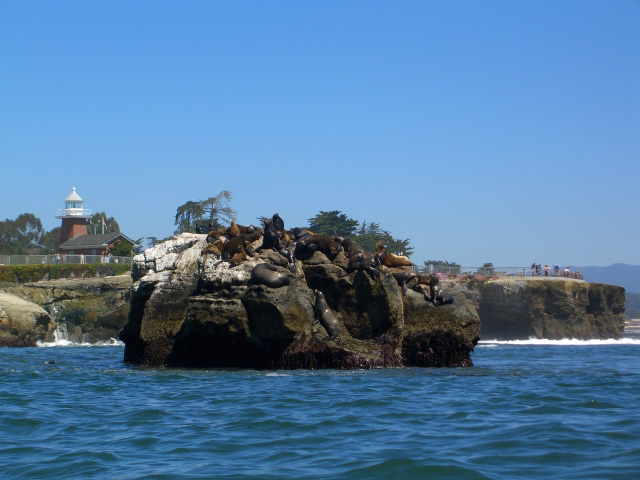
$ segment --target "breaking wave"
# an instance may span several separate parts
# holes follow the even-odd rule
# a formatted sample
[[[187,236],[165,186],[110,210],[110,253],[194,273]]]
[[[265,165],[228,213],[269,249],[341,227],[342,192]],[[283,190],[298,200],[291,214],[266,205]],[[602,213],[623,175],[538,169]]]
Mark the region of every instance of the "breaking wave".
[[[613,345],[640,345],[640,338],[623,337],[619,339],[599,339],[583,340],[572,338],[574,339],[567,339],[567,338],[558,340],[531,338],[524,340],[480,340],[478,346],[512,345],[553,346],[590,346]]]

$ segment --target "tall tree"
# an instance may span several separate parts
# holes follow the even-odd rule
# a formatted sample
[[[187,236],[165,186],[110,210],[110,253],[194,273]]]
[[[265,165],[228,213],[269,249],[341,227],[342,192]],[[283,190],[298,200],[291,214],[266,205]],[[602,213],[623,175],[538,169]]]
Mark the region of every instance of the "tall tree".
[[[7,254],[20,254],[39,253],[42,249],[41,243],[44,232],[40,219],[29,213],[22,213],[14,220],[7,219],[3,222],[0,222],[0,252]]]
[[[175,218],[175,225],[179,225],[174,233],[190,232],[194,231],[196,221],[200,220],[204,214],[204,209],[201,202],[188,201],[183,205],[178,207]]]
[[[333,236],[351,237],[353,236],[358,225],[357,221],[338,211],[329,211],[331,212],[320,211],[317,215],[308,220],[309,222],[309,229],[318,234]]]
[[[225,190],[221,192],[215,197],[211,197],[205,200],[201,201],[201,203],[205,216],[208,216],[209,224],[215,229],[223,225],[230,225],[232,220],[236,217],[236,213],[230,206],[232,196],[230,192]]]

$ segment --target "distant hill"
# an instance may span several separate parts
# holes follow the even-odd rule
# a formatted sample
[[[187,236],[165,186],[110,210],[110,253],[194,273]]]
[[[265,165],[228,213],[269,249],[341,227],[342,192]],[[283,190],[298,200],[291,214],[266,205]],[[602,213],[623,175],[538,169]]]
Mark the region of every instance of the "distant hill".
[[[640,294],[640,265],[633,265],[617,263],[612,265],[604,267],[594,266],[579,267],[571,266],[571,270],[574,271],[577,269],[584,274],[585,281],[609,284],[623,286],[627,293],[633,293]]]

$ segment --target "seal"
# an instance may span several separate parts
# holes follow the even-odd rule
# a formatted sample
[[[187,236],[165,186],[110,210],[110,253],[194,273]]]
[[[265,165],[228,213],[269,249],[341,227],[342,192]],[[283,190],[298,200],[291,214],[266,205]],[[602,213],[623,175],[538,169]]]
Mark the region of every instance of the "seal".
[[[319,323],[323,326],[327,333],[332,338],[338,338],[339,332],[339,322],[336,316],[330,309],[322,292],[316,289],[314,292],[316,297],[316,301],[314,309],[315,313],[315,318],[312,325]]]
[[[315,235],[302,238],[296,242],[295,257],[299,258],[312,255],[315,251],[319,250],[332,261],[342,249],[342,245],[330,237],[322,235]]]
[[[413,272],[397,272],[392,274],[398,283],[401,289],[403,295],[406,295],[407,287],[407,283],[408,283],[415,278],[419,278],[417,274]]]
[[[363,247],[362,247],[353,240],[349,238],[334,237],[335,240],[341,243],[343,247],[347,257],[351,261],[363,261],[366,257],[365,251]]]
[[[374,256],[379,263],[388,267],[412,266],[413,265],[409,258],[405,256],[393,254],[388,252],[382,241],[378,241],[376,245],[376,253]]]
[[[449,294],[449,298],[445,298],[443,290],[439,283],[439,276],[436,274],[431,274],[429,280],[430,294],[430,298],[425,297],[426,300],[432,302],[436,306],[440,306],[454,303],[454,299],[453,295]]]
[[[239,250],[244,250],[247,242],[250,244],[259,239],[261,237],[257,234],[241,234],[231,239],[222,246],[221,251],[221,259],[227,261],[231,259],[235,255],[241,251]]]
[[[283,231],[285,230],[284,226],[284,222],[282,218],[280,217],[278,213],[275,213],[272,217],[272,221],[273,225],[277,231]]]
[[[277,251],[280,250],[280,244],[278,235],[272,220],[266,219],[265,218],[264,223],[265,227],[264,228],[263,244],[256,250],[260,251],[264,249],[272,249]]]
[[[290,284],[290,277],[284,274],[277,272],[274,265],[267,263],[260,263],[253,268],[251,272],[251,283],[256,284],[261,284],[271,288],[279,288]]]

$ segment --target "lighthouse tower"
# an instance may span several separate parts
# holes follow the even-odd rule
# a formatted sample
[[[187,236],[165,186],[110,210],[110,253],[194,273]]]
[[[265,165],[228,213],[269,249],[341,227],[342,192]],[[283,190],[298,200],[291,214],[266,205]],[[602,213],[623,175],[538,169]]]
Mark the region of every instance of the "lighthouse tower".
[[[62,219],[60,239],[60,245],[69,240],[80,235],[88,235],[87,225],[87,221],[92,211],[83,208],[83,200],[76,192],[75,186],[70,194],[65,200],[65,208],[57,210],[56,218]]]

